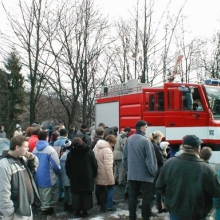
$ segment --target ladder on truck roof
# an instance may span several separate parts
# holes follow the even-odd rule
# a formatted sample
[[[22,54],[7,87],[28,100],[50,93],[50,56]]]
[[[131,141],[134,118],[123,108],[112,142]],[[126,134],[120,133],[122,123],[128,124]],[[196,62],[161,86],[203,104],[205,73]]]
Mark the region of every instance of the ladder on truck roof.
[[[150,86],[149,85],[148,83],[139,83],[138,80],[134,79],[133,79],[121,84],[115,84],[106,86],[102,86],[101,88],[100,97],[109,96],[123,95],[124,94],[134,93],[138,92],[142,90],[142,88],[146,88]]]

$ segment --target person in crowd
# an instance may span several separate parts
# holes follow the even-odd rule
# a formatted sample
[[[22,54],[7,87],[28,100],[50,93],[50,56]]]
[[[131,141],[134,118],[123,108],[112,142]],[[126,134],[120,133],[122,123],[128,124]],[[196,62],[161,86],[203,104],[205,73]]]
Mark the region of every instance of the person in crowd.
[[[31,124],[31,127],[40,127],[40,124],[37,122],[35,122]]]
[[[103,122],[100,122],[98,125],[99,128],[100,126],[104,128],[104,130],[106,126],[105,125]]]
[[[153,200],[154,190],[154,180],[156,176],[157,172],[157,160],[155,154],[154,148],[151,142],[146,136],[147,130],[147,124],[144,120],[140,120],[135,124],[136,132],[128,138],[125,144],[125,148],[123,154],[123,164],[127,172],[127,178],[129,181],[129,220],[136,220],[136,211],[137,199],[139,192],[141,192],[142,198],[142,214],[143,220],[147,220],[150,219],[151,213],[151,205]]]
[[[68,140],[67,136],[68,134],[67,130],[65,129],[60,129],[60,133],[58,134],[60,134],[59,139],[54,142],[54,146],[53,146],[56,151],[58,155],[59,158],[61,155],[61,149],[63,145],[64,145],[66,140]]]
[[[59,157],[58,157],[57,153],[53,147],[49,145],[48,140],[48,136],[47,131],[40,131],[38,134],[38,138],[39,140],[36,145],[36,146],[33,151],[34,155],[37,156],[37,157],[39,161],[39,165],[35,174],[36,183],[38,187],[39,192],[42,203],[41,210],[42,210],[42,214],[46,215],[50,215],[54,213],[54,205],[56,204],[58,195],[57,190],[57,175],[59,175],[61,170],[60,165]]]
[[[0,125],[0,138],[7,138],[6,133],[4,130],[4,126],[2,125]]]
[[[60,128],[61,129],[65,129],[65,126],[63,121],[59,120],[58,123],[58,124]]]
[[[95,137],[95,123],[94,121],[89,129],[90,137],[91,137],[91,141],[93,141]]]
[[[27,138],[22,135],[17,135],[10,140],[10,147],[9,151],[2,156],[0,160],[0,177],[1,181],[0,188],[1,195],[0,204],[0,211],[3,215],[0,219],[7,220],[33,220],[33,217],[31,205],[35,204],[36,205],[40,206],[41,203],[37,188],[34,181],[33,176],[38,166],[38,160],[36,156],[28,151],[28,145]]]
[[[162,152],[164,159],[165,161],[167,158],[167,154],[168,156],[167,152],[168,146],[169,146],[169,142],[165,141],[161,141],[160,144],[160,148]]]
[[[54,131],[51,135],[51,140],[50,138],[49,144],[52,146],[54,146],[54,143],[59,139],[60,133],[56,131]]]
[[[35,147],[37,142],[38,142],[39,138],[38,140],[38,134],[42,129],[38,126],[37,126],[33,127],[33,128],[31,136],[28,140],[29,146],[29,151],[32,152]]]
[[[76,133],[77,133],[75,126],[76,125],[71,124],[69,127],[68,135],[68,139],[71,140],[73,140],[74,137],[76,137]]]
[[[55,126],[54,131],[58,132],[59,134],[60,132],[60,130],[61,128],[59,124]]]
[[[53,148],[55,149],[59,158],[63,155],[61,155],[62,151],[62,147],[63,147],[65,143],[68,139],[67,137],[68,133],[66,129],[60,129],[60,136],[58,140],[54,142]],[[58,190],[59,200],[61,203],[64,199],[64,188],[62,183],[61,176],[62,175],[58,174]]]
[[[31,137],[33,129],[33,127],[27,127],[26,132],[26,137],[29,139]]]
[[[66,166],[67,155],[70,151],[71,147],[71,143],[73,143],[69,140],[66,140],[65,145],[64,144],[65,151],[61,157],[60,157],[61,175],[62,183],[64,187],[64,211],[73,211],[72,195],[70,187],[70,181],[66,173],[65,164]]]
[[[209,163],[209,159],[211,158],[212,154],[212,149],[210,147],[206,146],[204,146],[201,150],[199,155],[201,159],[202,159],[207,163]]]
[[[205,220],[207,215],[210,211],[212,207],[212,197],[220,197],[220,182],[216,171],[210,165],[206,163],[199,157],[201,145],[202,141],[197,136],[193,135],[187,135],[183,137],[182,148],[184,152],[178,156],[173,157],[166,161],[161,170],[158,178],[156,184],[157,191],[162,194],[164,198],[165,204],[170,213],[170,220],[183,220],[187,219],[194,220]]]
[[[84,217],[84,218],[88,216],[88,212],[93,206],[92,192],[94,189],[94,179],[97,174],[98,165],[93,151],[91,151],[89,147],[83,142],[81,138],[75,137],[72,141],[71,148],[70,152],[67,154],[67,158],[65,167],[67,176],[69,177],[70,181],[71,192],[73,196],[73,210],[75,210],[75,217]]]
[[[48,126],[48,140],[50,141],[51,140],[51,136],[54,131],[54,126],[51,122]]]
[[[21,135],[23,135],[21,127],[19,124],[16,124],[16,129],[14,133],[14,136]]]
[[[78,131],[77,130],[76,136],[79,137],[89,146],[89,145],[91,141],[91,139],[87,133],[87,126],[84,124],[83,123]]]
[[[95,131],[95,137],[93,141],[91,141],[90,145],[90,149],[93,150],[95,146],[98,141],[99,140],[103,140],[104,134],[104,128],[101,126],[99,126]]]
[[[161,167],[162,167],[166,160],[163,154],[163,152],[160,146],[160,144],[164,136],[162,132],[158,131],[154,131],[153,133],[149,134],[149,138],[152,143],[153,144],[156,157],[157,161],[158,171],[156,177],[154,181],[155,184],[157,179],[158,178]],[[155,189],[156,199],[156,203],[158,211],[158,213],[168,212],[167,211],[164,207],[163,209],[162,200],[161,194],[156,192],[156,190]]]
[[[114,186],[115,182],[114,178],[113,169],[113,148],[116,142],[116,139],[114,135],[109,135],[104,139],[106,140],[99,140],[95,146],[93,150],[98,163],[98,171],[97,175],[95,179],[96,189],[96,196],[98,203],[100,206],[100,211],[103,212],[110,211],[114,211],[117,209],[113,206]]]
[[[111,127],[105,126],[104,130],[105,128],[104,135],[104,139],[110,134],[115,135],[113,136],[117,137],[118,127],[116,126]]]
[[[115,182],[117,182],[119,186],[125,186],[127,181],[126,178],[126,171],[122,163],[122,159],[124,148],[125,143],[131,130],[129,127],[125,127],[123,131],[116,137],[117,141],[114,147],[113,155],[114,157],[114,174]]]
[[[7,138],[0,138],[0,155],[4,154],[4,152],[9,150],[10,146],[10,140]]]
[[[208,219],[212,219],[210,218],[209,217],[213,216],[215,220],[220,220],[220,198],[213,198],[213,205],[212,209],[209,213],[208,215]],[[206,146],[204,146],[201,150],[199,155],[201,159],[205,162],[209,164],[209,159],[211,158],[212,154],[212,149],[210,147]],[[219,170],[216,166],[217,170],[219,179],[220,179],[220,168]]]

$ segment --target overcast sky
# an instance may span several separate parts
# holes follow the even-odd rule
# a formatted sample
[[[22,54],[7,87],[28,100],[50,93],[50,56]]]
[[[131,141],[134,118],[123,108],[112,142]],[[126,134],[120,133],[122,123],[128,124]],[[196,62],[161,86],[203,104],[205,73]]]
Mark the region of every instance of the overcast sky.
[[[213,35],[213,32],[220,29],[220,21],[219,23],[220,15],[220,0],[187,0],[184,8],[182,13],[187,17],[187,27],[193,32],[195,36],[205,36],[209,37]],[[129,10],[130,12],[136,4],[137,0],[94,0],[95,4],[99,5],[102,9],[103,14],[108,14],[110,18],[114,18],[115,19],[119,17],[127,18],[129,14]],[[169,10],[171,14],[177,14],[179,10],[185,1],[186,0],[155,0],[155,4],[154,11],[159,17],[165,9],[168,2],[171,2]],[[140,4],[143,4],[144,0],[139,0]],[[148,3],[151,0],[147,0]]]
[[[220,30],[220,9],[219,11],[220,5],[220,0],[162,0],[155,0],[154,12],[159,17],[165,9],[168,3],[171,2],[169,8],[170,14],[177,14],[180,8],[183,4],[186,1],[185,6],[183,10],[183,14],[187,16],[187,28],[193,31],[194,35],[205,36],[212,36],[214,31]],[[137,0],[94,0],[95,5],[96,5],[100,8],[103,15],[108,15],[110,19],[116,19],[120,17],[124,18],[124,19],[128,18],[129,11],[133,12],[136,5]],[[1,21],[0,30],[5,29],[7,20],[6,20],[4,11],[1,4],[0,7],[0,15]],[[8,7],[12,7],[12,8],[16,6],[16,0],[0,0]],[[140,5],[144,3],[144,0],[139,0]],[[147,0],[148,4],[151,0]]]

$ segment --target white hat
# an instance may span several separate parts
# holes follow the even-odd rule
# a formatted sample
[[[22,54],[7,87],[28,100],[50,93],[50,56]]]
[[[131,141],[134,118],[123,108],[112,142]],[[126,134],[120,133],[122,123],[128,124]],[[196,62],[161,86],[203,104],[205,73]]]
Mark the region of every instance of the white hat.
[[[21,126],[18,124],[16,124],[16,129],[20,128]]]
[[[170,142],[165,141],[163,141],[160,143],[160,147],[163,151],[164,150],[168,147],[169,143]]]
[[[66,140],[64,145],[66,149],[67,148],[70,147],[72,142],[70,140]]]

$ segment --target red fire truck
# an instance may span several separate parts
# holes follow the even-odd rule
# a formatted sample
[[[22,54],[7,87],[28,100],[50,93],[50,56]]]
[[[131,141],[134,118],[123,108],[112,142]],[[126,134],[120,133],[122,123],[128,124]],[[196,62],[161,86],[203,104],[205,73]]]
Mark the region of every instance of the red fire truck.
[[[99,96],[96,100],[95,107],[96,121],[96,128],[101,121],[108,126],[118,126],[120,132],[126,126],[131,127],[133,132],[135,130],[134,125],[140,118],[148,122],[148,133],[159,130],[165,135],[165,138],[172,146],[181,144],[182,137],[187,134],[195,134],[203,140],[203,144],[211,146],[216,150],[220,150],[220,80],[206,80],[204,84],[182,83],[167,82],[161,87],[149,87],[145,84],[139,83],[134,79],[120,85],[112,85],[107,87],[103,87]]]

